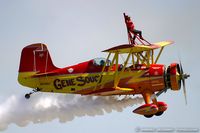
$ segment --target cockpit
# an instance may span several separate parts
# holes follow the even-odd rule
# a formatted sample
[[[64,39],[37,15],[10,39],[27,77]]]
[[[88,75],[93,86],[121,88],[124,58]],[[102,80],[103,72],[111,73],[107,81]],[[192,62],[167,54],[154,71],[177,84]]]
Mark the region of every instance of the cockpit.
[[[110,66],[111,65],[111,61],[109,60],[108,59],[107,63],[105,58],[96,58],[94,59],[93,60],[93,65],[96,66],[104,66],[105,64],[106,63],[106,66]]]

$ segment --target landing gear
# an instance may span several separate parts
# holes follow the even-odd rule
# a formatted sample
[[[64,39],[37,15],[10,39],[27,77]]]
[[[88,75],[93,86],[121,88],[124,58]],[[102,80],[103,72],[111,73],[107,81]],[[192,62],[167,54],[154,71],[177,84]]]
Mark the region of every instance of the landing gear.
[[[161,111],[159,112],[158,112],[154,115],[159,116],[160,116],[165,112]]]
[[[144,117],[149,118],[153,117],[153,115],[144,115]]]
[[[162,111],[160,111],[155,114],[156,116],[160,116],[165,112]],[[144,117],[149,118],[153,117],[153,115],[144,115]]]
[[[38,88],[34,89],[33,90],[33,91],[29,93],[25,94],[25,98],[28,99],[30,98],[30,95],[36,92],[40,91],[40,89]]]

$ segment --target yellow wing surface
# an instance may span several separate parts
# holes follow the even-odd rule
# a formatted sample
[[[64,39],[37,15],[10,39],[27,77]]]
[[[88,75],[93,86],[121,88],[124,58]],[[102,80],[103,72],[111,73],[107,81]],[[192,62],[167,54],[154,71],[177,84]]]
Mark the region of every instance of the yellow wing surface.
[[[129,53],[131,51],[132,53],[136,53],[144,51],[147,51],[160,48],[163,47],[164,47],[173,43],[173,41],[161,41],[163,42],[154,43],[150,45],[142,45],[144,44],[135,45],[125,44],[114,47],[111,48],[103,51],[103,52],[116,53],[116,52],[120,54],[125,53]]]

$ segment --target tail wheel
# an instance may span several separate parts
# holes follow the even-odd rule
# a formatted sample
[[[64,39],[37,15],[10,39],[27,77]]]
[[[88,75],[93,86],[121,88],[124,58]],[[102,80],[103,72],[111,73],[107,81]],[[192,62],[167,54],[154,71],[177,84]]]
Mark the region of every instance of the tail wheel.
[[[35,89],[33,89],[33,91],[29,93],[25,94],[25,98],[28,99],[29,99],[32,94],[37,92],[41,90],[42,89],[37,88]]]
[[[30,94],[25,94],[25,98],[28,99],[30,98]]]

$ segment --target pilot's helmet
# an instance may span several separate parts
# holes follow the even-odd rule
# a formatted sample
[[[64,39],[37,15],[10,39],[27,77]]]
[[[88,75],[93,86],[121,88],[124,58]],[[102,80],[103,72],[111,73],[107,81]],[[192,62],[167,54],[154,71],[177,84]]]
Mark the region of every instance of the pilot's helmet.
[[[101,66],[104,66],[105,65],[105,61],[103,60],[101,60],[100,63]]]

